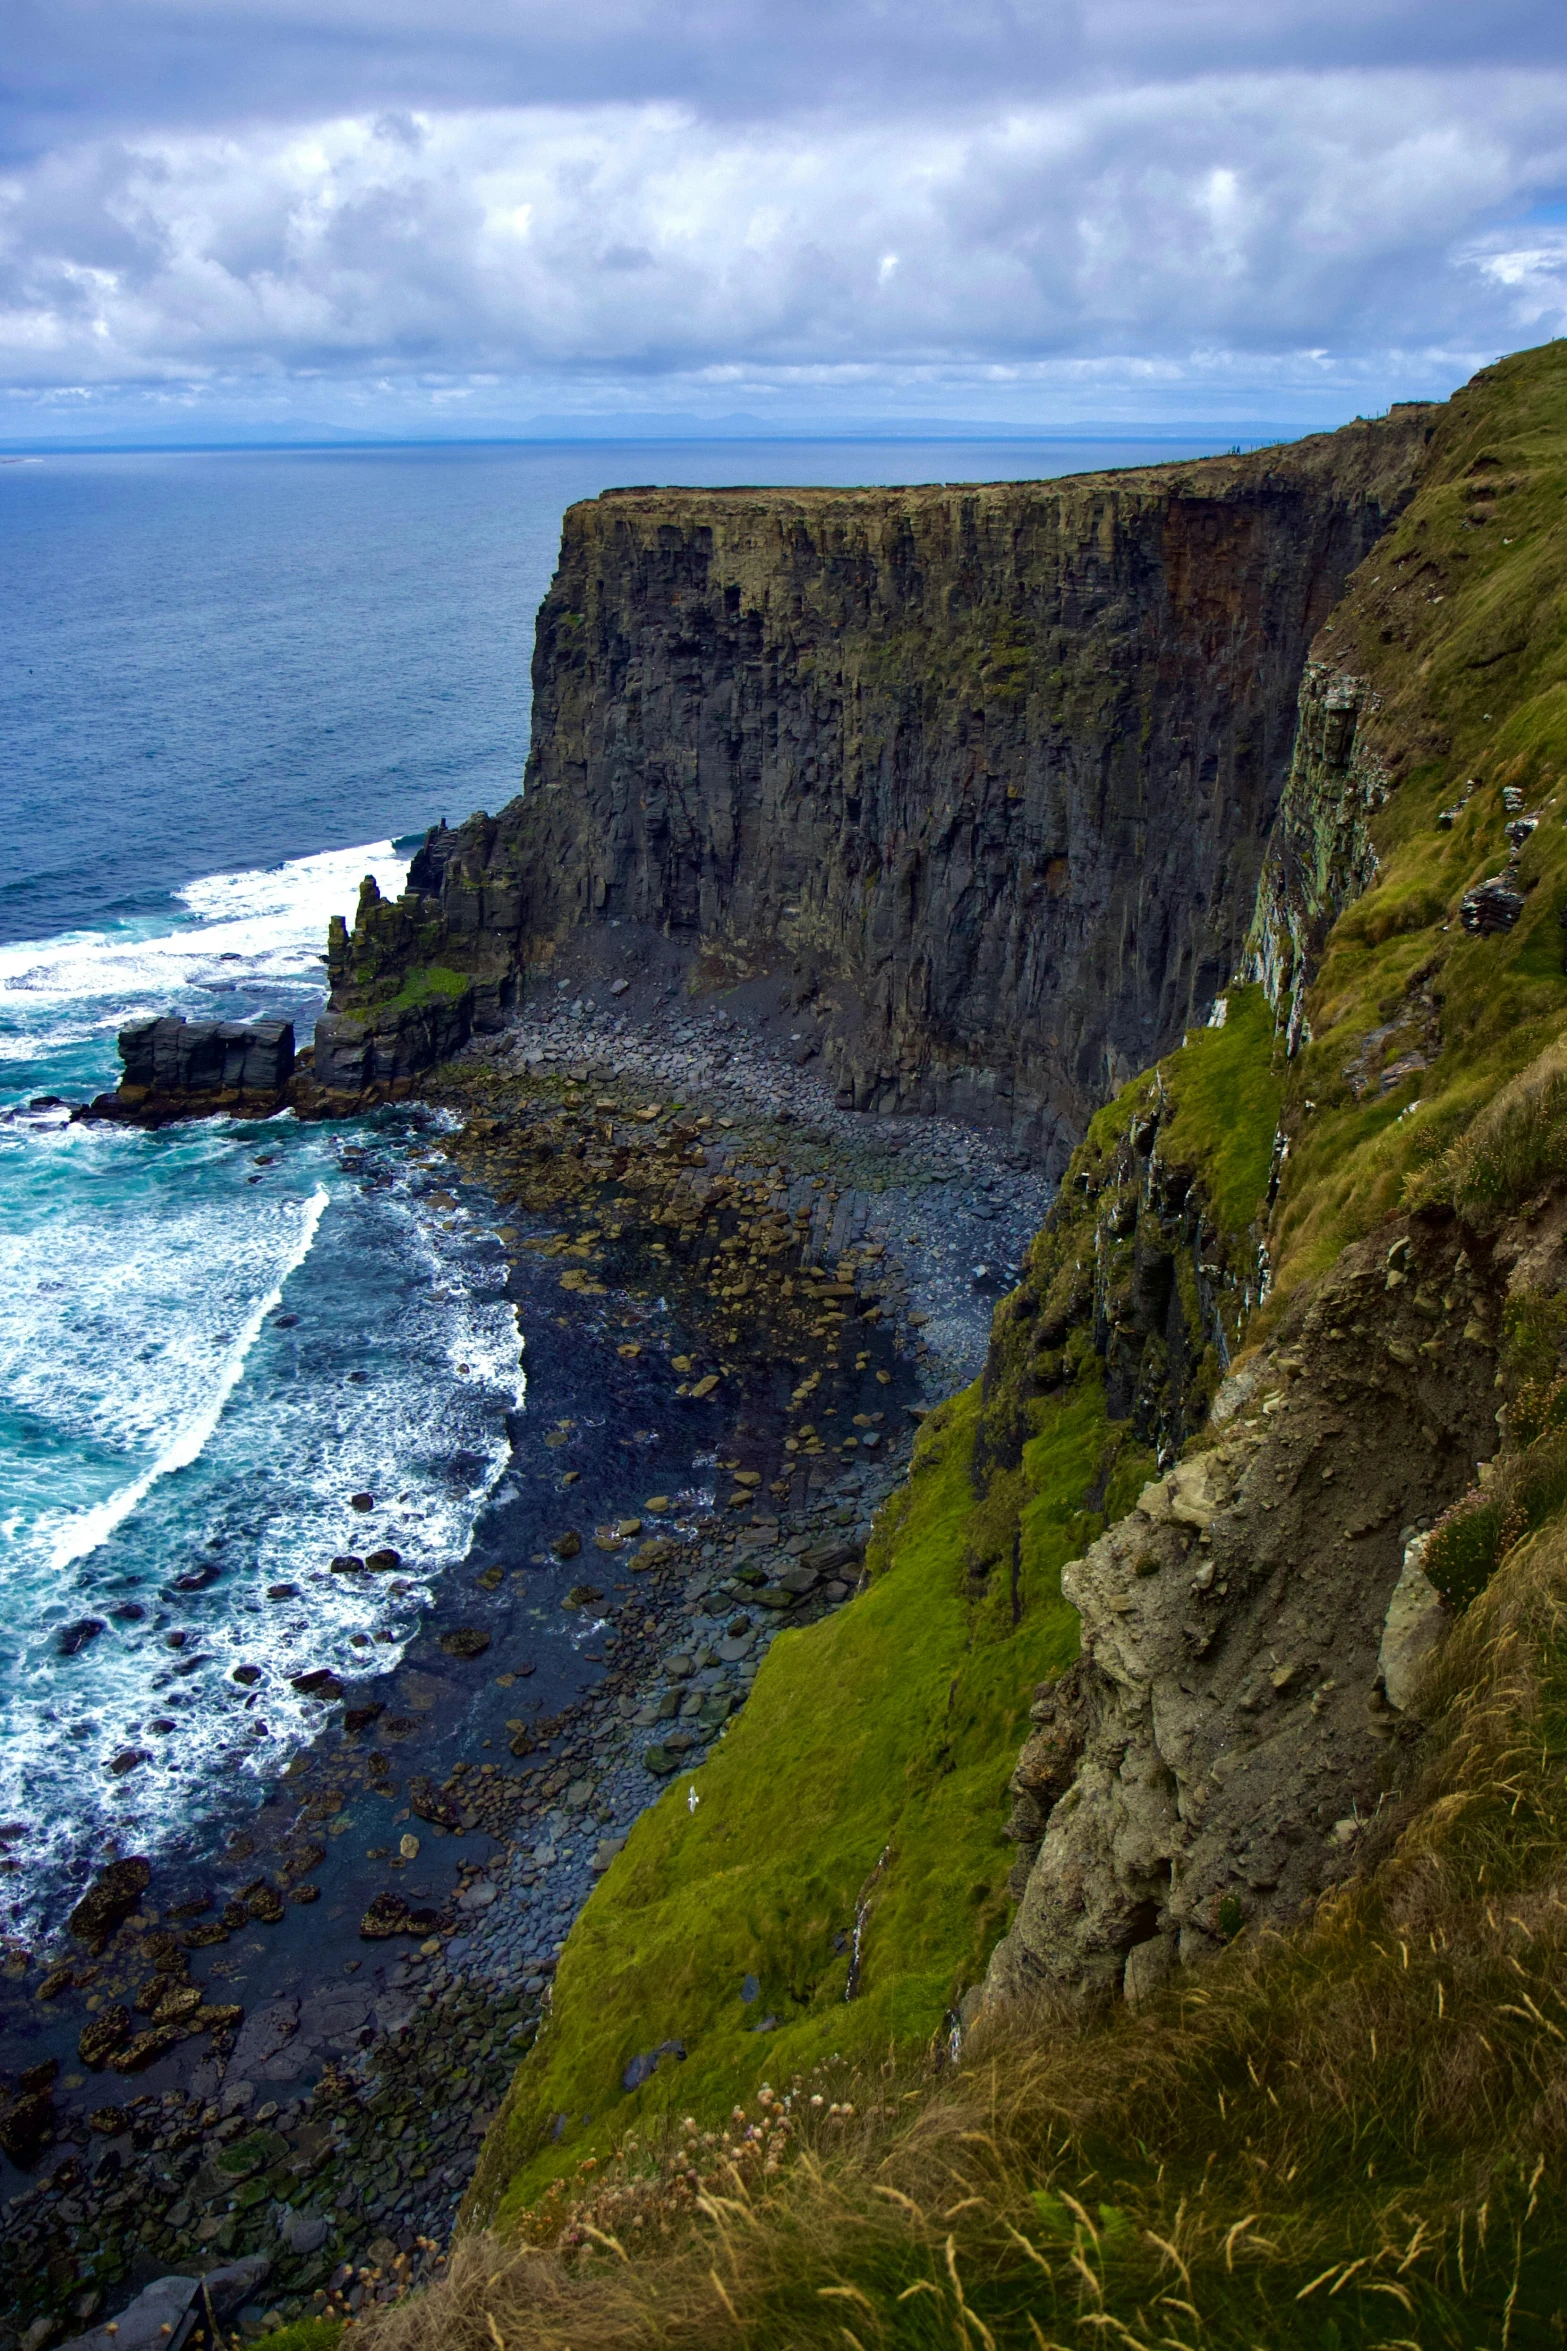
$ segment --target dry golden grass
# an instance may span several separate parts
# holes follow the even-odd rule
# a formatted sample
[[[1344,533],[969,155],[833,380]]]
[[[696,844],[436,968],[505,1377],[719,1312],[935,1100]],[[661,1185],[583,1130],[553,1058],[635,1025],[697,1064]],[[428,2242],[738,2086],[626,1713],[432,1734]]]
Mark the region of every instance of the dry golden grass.
[[[1560,1520],[1517,1551],[1456,1630],[1428,1687],[1429,1759],[1420,1785],[1368,1832],[1364,1872],[1291,1937],[1239,1942],[1216,1968],[1181,1983],[1160,2011],[1084,2019],[1047,2008],[994,2028],[955,2071],[885,2074],[829,2097],[802,2082],[752,2111],[621,2155],[534,2211],[524,2239],[460,2241],[439,2284],[356,2329],[362,2351],[553,2351],[710,2344],[1065,2344],[1176,2346],[1559,2343],[1560,2280],[1567,2280],[1567,1845],[1567,1530]]]
[[[1420,1178],[1419,1189],[1449,1198],[1464,1216],[1483,1230],[1489,1228],[1567,1171],[1567,1037],[1552,1041],[1482,1108],[1433,1169]]]

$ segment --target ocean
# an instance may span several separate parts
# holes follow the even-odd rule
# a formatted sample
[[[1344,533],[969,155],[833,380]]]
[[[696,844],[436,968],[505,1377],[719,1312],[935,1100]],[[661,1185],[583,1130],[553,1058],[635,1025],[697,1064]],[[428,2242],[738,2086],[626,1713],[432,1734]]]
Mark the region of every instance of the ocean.
[[[62,1107],[115,1082],[117,1028],[141,1014],[290,1015],[305,1043],[320,1003],[327,918],[351,911],[364,872],[393,894],[425,826],[503,804],[519,787],[527,745],[532,628],[568,503],[618,482],[899,482],[1025,478],[1202,452],[1163,444],[602,443],[523,446],[65,455],[0,462],[0,749],[6,786],[0,867],[0,1934],[34,1937],[95,1860],[191,1843],[247,1789],[258,1802],[312,1728],[294,1673],[388,1665],[466,1552],[476,1515],[504,1469],[515,1414],[550,1403],[526,1393],[517,1320],[483,1202],[451,1192],[431,1151],[435,1114],[414,1107],[335,1127],[211,1120],[148,1134],[72,1123]],[[390,1625],[385,1588],[317,1572],[334,1554],[375,1544],[401,1555]]]

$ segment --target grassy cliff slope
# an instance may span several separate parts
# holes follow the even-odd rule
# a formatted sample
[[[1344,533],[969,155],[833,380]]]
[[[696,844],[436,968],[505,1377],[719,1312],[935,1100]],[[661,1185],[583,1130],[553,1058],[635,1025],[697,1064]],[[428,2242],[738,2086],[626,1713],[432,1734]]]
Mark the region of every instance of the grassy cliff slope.
[[[1295,762],[1249,959],[1221,1027],[1199,1031],[1094,1118],[1017,1293],[1000,1306],[985,1379],[928,1423],[913,1475],[878,1527],[870,1587],[835,1619],[776,1643],[749,1706],[693,1781],[681,1780],[641,1823],[567,1943],[552,2016],[489,2142],[468,2217],[546,2243],[574,2203],[573,2251],[514,2270],[490,2238],[459,2259],[439,2311],[442,2343],[692,2340],[1245,2344],[1560,2342],[1567,2028],[1556,1994],[1567,1918],[1559,1797],[1567,1760],[1567,1471],[1524,1475],[1563,1439],[1567,1076],[1563,917],[1567,896],[1567,345],[1487,369],[1441,412],[1422,485],[1315,641]],[[953,2076],[928,2067],[1005,1917],[1004,1795],[1029,1714],[1044,1724],[1076,1643],[1059,1573],[1194,1436],[1235,1357],[1263,1345],[1348,1246],[1405,1210],[1459,1221],[1466,1253],[1507,1296],[1500,1328],[1463,1337],[1497,1349],[1507,1506],[1468,1547],[1468,1605],[1397,1757],[1386,1818],[1353,1878],[1291,1935],[1248,1938],[1136,2016],[1013,2018]],[[630,2262],[585,2186],[598,2162],[626,2198],[645,2176],[656,2258]],[[686,2048],[627,2094],[623,2067],[672,2039]],[[760,2094],[763,2081],[793,2102],[779,2140]],[[687,2112],[716,2152],[676,2158]],[[1465,894],[1495,879],[1481,922],[1466,928]],[[700,2181],[706,2217],[688,2220],[679,2181]],[[855,1997],[841,1940],[859,1920]]]

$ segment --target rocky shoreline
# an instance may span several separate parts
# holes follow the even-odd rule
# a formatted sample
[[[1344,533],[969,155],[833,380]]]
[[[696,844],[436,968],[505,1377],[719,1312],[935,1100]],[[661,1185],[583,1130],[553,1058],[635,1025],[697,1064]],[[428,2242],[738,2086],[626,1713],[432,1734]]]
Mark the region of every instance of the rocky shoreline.
[[[544,2010],[564,1934],[640,1811],[724,1733],[776,1631],[849,1599],[875,1507],[899,1477],[917,1413],[980,1367],[993,1297],[1009,1285],[1049,1197],[1045,1180],[1008,1146],[926,1116],[874,1121],[836,1108],[812,1066],[810,1017],[747,984],[689,1004],[655,970],[636,987],[552,978],[501,1036],[467,1048],[426,1089],[455,1122],[425,1153],[432,1197],[506,1248],[531,1394],[463,1568],[449,1572],[422,1631],[390,1675],[322,1682],[325,1728],[189,1901],[154,1878],[101,1938],[8,1958],[0,2001],[10,2154],[0,2342],[43,2351],[160,2276],[265,2252],[270,2268],[241,2325],[399,2291],[438,2259],[489,2117]],[[332,1562],[337,1573],[379,1575],[371,1509],[362,1558]]]

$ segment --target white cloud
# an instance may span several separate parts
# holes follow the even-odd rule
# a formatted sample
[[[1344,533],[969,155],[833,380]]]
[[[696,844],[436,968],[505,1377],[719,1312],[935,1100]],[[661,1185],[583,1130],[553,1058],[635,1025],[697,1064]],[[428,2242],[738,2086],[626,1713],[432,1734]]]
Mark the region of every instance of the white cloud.
[[[1532,330],[1547,330],[1558,333],[1567,330],[1567,227],[1540,226],[1525,239],[1503,233],[1470,245],[1461,254],[1462,261],[1502,294],[1520,324]]]
[[[53,148],[0,180],[0,381],[41,394],[66,386],[424,385],[560,387],[737,384],[749,388],[1063,385],[1087,362],[1124,390],[1172,382],[1310,384],[1328,352],[1340,381],[1425,353],[1454,373],[1564,317],[1562,239],[1488,226],[1567,178],[1567,70],[1377,68],[1205,75],[920,111],[831,108],[736,121],[679,101],[477,109],[401,107],[203,132],[103,136]]]

